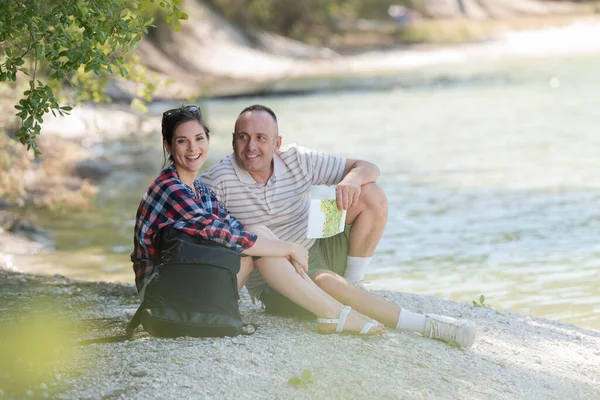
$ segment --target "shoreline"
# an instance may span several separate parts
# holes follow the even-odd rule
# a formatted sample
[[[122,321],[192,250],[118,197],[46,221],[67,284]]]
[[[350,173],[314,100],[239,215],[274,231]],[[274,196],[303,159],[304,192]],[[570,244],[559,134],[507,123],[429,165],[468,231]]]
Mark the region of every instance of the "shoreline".
[[[0,308],[0,321],[4,327],[18,324],[10,315],[38,301],[52,301],[54,321],[67,320],[69,326],[76,326],[68,334],[69,340],[49,351],[59,355],[44,363],[47,371],[37,379],[28,379],[19,387],[8,387],[10,381],[1,378],[15,371],[27,372],[27,368],[8,371],[0,367],[0,397],[9,399],[27,396],[67,399],[91,398],[160,399],[199,398],[280,398],[289,399],[332,398],[450,398],[473,399],[487,398],[508,399],[590,399],[600,397],[600,332],[547,320],[414,294],[376,291],[390,300],[419,312],[433,312],[471,319],[478,324],[478,334],[472,349],[461,349],[413,334],[402,333],[389,329],[382,336],[366,337],[317,334],[314,322],[266,315],[259,305],[252,304],[243,290],[240,305],[244,322],[258,323],[259,329],[254,335],[231,338],[191,338],[161,339],[150,337],[140,327],[132,341],[73,347],[74,341],[123,333],[125,325],[137,307],[134,285],[78,281],[59,276],[44,277],[12,272],[0,268],[0,292],[7,305]],[[304,388],[288,384],[290,378],[301,375],[303,369],[311,371],[312,381],[307,381]],[[2,343],[11,345],[26,339],[39,339],[44,332],[24,332],[22,338],[3,337]],[[31,314],[22,313],[18,322],[26,323]]]
[[[161,62],[162,54],[149,43],[143,46],[148,57],[153,56],[153,69],[164,78],[173,79],[173,84],[157,92],[155,97],[157,101],[192,99],[232,98],[254,96],[316,93],[326,91],[353,90],[374,88],[389,89],[391,84],[402,85],[402,74],[417,71],[422,68],[445,66],[449,67],[478,63],[493,63],[501,61],[539,58],[591,56],[600,54],[600,42],[593,39],[600,36],[600,17],[592,14],[573,19],[571,24],[513,31],[509,30],[493,34],[488,40],[444,45],[415,45],[366,50],[350,54],[342,55],[331,52],[323,56],[294,58],[288,55],[281,55],[251,48],[226,36],[217,38],[207,43],[202,38],[204,30],[200,28],[190,29],[187,36],[196,40],[200,48],[212,57],[187,59],[183,54],[180,61],[193,65],[193,70],[173,74],[166,61]],[[211,26],[211,22],[201,21],[204,29]],[[195,70],[204,74],[204,78],[196,78]],[[182,37],[182,46],[186,39]]]

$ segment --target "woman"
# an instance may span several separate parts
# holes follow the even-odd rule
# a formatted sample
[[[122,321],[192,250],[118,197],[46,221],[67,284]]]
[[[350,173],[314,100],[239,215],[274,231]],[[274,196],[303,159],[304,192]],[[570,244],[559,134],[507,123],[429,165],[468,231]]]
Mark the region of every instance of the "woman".
[[[153,274],[159,256],[154,241],[159,230],[168,226],[219,244],[251,257],[242,257],[240,270],[237,276],[238,290],[242,288],[251,272],[256,268],[270,286],[294,302],[317,316],[318,330],[323,333],[344,331],[365,334],[376,334],[382,331],[383,325],[345,306],[319,288],[306,274],[308,267],[308,251],[295,243],[278,240],[266,227],[248,228],[238,221],[223,207],[210,189],[195,178],[206,159],[209,148],[209,130],[198,107],[193,105],[167,111],[163,114],[162,123],[163,149],[169,154],[169,164],[148,188],[137,210],[133,252],[131,258],[136,276],[136,285],[142,297],[145,285]]]

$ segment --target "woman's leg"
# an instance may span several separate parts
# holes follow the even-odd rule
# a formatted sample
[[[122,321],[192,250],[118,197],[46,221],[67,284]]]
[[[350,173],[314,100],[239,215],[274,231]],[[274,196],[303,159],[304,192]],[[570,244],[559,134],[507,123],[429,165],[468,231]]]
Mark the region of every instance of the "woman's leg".
[[[334,319],[338,317],[344,305],[318,287],[306,274],[299,275],[291,264],[286,258],[278,257],[262,257],[254,262],[254,266],[269,285],[274,289],[302,307],[308,310],[320,318],[329,318]],[[372,320],[353,310],[348,316],[344,327],[346,331],[359,332],[365,324]],[[255,226],[248,229],[258,234],[273,239],[278,239],[269,229],[263,226]],[[369,333],[379,333],[383,327],[379,325],[378,327],[371,329]],[[322,326],[320,330],[334,330],[336,326]]]
[[[297,273],[289,261],[285,258],[263,257],[255,262],[255,266],[261,275],[270,286],[300,306],[308,310],[320,318],[329,318],[333,319],[338,318],[344,305],[325,292],[320,288],[305,274],[302,276]],[[365,324],[371,321],[371,319],[353,310],[348,316],[344,327],[344,331],[359,332]],[[325,324],[330,326],[322,326],[319,330],[326,331],[330,331],[335,330],[335,325]],[[376,333],[381,331],[382,327],[381,325],[370,330],[369,333]]]
[[[376,319],[385,325],[391,327],[397,326],[401,308],[395,304],[388,301],[372,293],[365,290],[361,287],[353,284],[344,278],[332,271],[320,270],[313,277],[314,281],[319,287],[342,303],[349,305],[361,313]]]
[[[248,256],[246,257],[241,257],[240,270],[237,274],[238,292],[240,291],[245,284],[248,278],[255,268],[253,258]]]

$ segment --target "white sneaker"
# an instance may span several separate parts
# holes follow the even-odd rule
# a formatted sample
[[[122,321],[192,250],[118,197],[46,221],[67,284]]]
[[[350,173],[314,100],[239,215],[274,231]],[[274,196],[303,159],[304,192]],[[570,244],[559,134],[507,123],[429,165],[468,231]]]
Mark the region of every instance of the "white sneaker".
[[[462,347],[470,347],[474,342],[476,331],[476,327],[474,323],[468,320],[460,319],[456,319],[451,317],[432,314],[427,314],[426,317],[425,331],[422,335],[435,339],[443,340]]]

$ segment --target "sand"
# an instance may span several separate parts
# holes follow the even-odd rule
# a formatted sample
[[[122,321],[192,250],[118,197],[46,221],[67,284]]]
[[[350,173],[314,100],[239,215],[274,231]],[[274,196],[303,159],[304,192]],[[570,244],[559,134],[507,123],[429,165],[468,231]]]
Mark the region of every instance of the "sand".
[[[119,283],[79,282],[59,276],[41,277],[0,269],[0,326],[15,322],[14,315],[33,299],[52,302],[56,321],[66,320],[77,327],[69,331],[67,345],[63,343],[52,362],[45,366],[46,376],[19,387],[2,388],[2,376],[12,372],[0,370],[0,398],[42,397],[64,399],[171,399],[194,398],[244,399],[268,398],[291,399],[357,399],[361,398],[408,399],[600,399],[600,332],[562,323],[420,295],[377,291],[380,295],[413,311],[430,312],[471,319],[477,323],[478,333],[474,345],[468,349],[460,349],[442,342],[390,329],[376,338],[317,334],[314,321],[268,316],[259,304],[252,304],[244,290],[240,304],[244,321],[259,324],[258,331],[254,335],[231,338],[191,338],[163,339],[151,337],[140,327],[132,341],[69,347],[78,340],[120,334],[137,307],[134,286]],[[291,378],[301,376],[304,369],[312,375],[298,387],[289,383]],[[24,312],[17,320],[22,322],[34,317]],[[16,338],[0,337],[0,343],[7,344]]]

